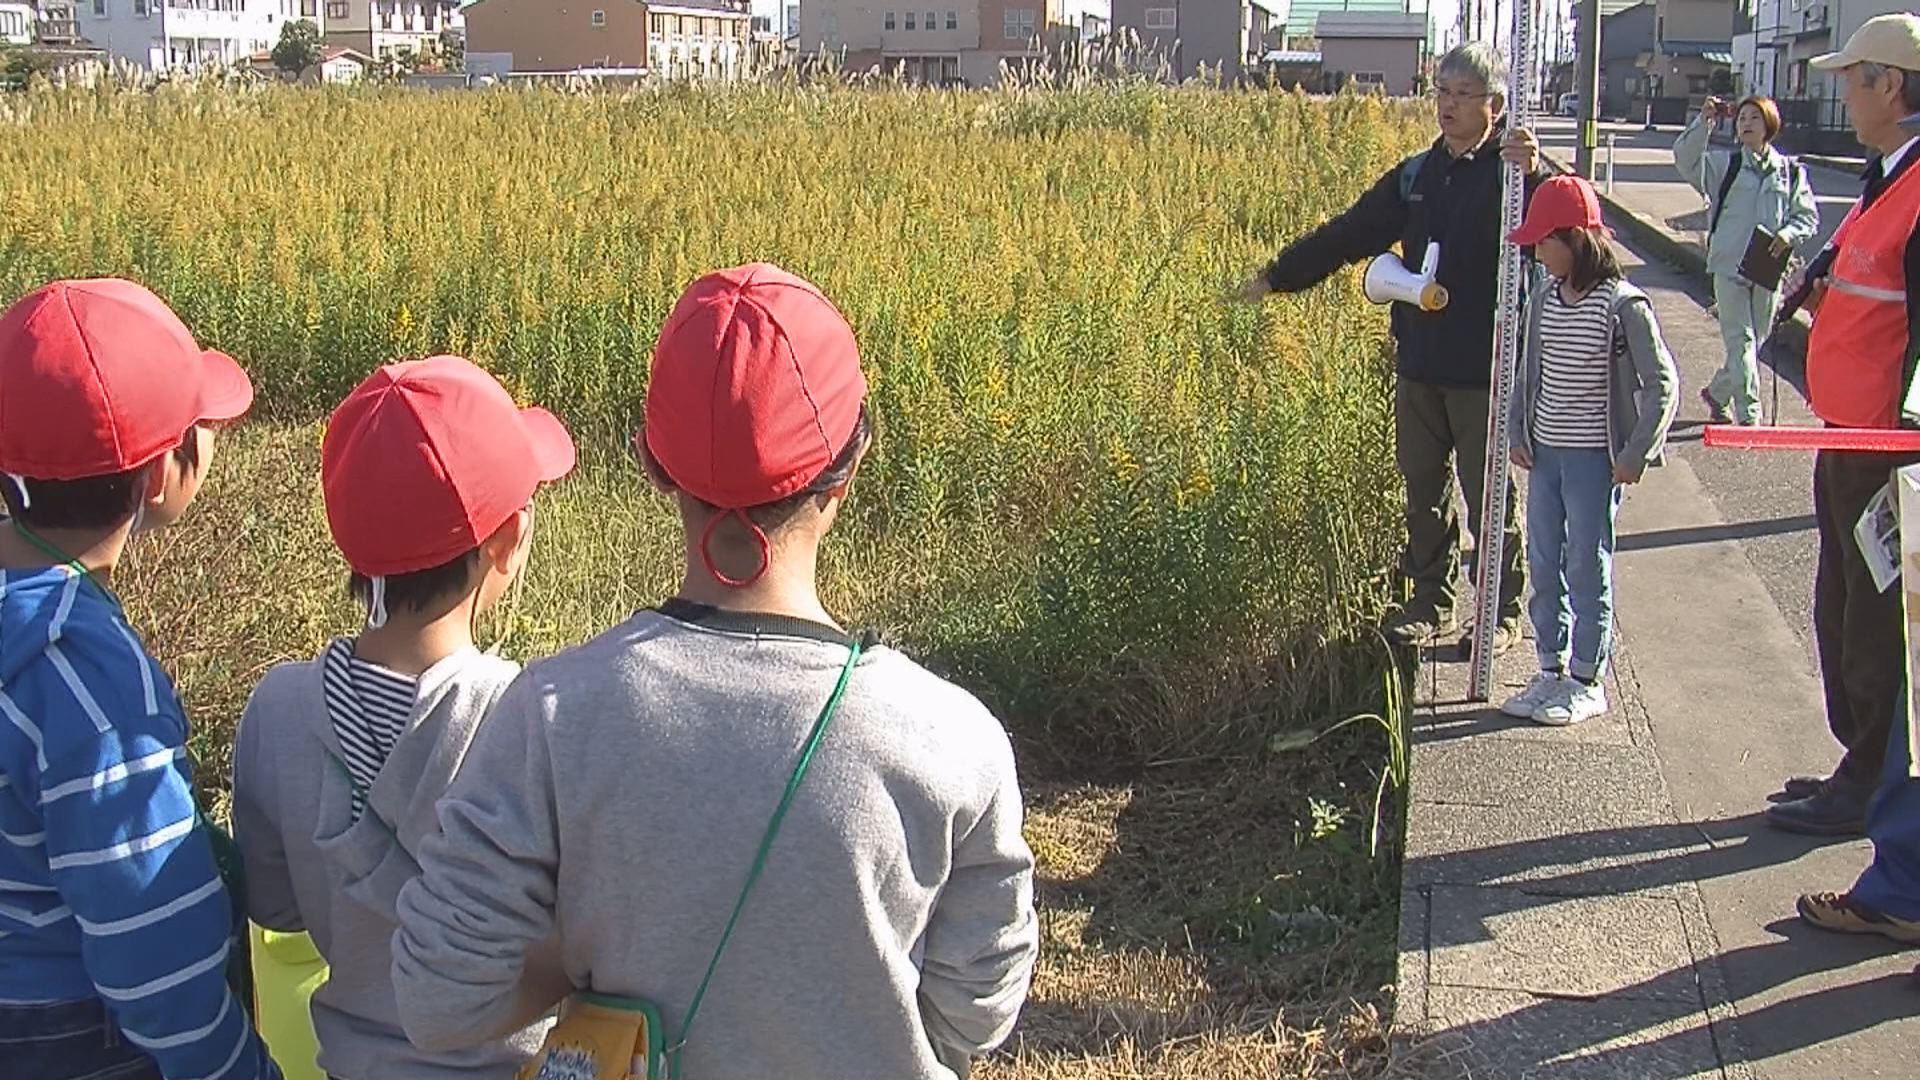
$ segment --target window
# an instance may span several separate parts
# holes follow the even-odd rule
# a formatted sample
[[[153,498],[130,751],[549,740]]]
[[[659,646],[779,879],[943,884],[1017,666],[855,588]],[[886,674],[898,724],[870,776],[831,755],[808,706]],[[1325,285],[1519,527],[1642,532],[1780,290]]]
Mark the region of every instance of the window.
[[[93,0],[92,10],[95,17],[106,17],[107,13],[107,5],[106,0]]]
[[[593,10],[590,16],[590,22],[593,27],[606,27],[606,14],[604,10]]]
[[[950,31],[957,30],[957,12],[950,10],[946,12],[945,28]]]
[[[895,13],[891,11],[886,11],[883,17],[883,30],[891,31],[896,29],[896,20]]]
[[[1176,8],[1146,8],[1144,12],[1144,27],[1149,30],[1172,30],[1176,28]]]
[[[132,9],[134,16],[139,17],[145,17],[149,15],[150,11],[148,4],[148,0],[133,0]]]
[[[936,13],[932,11],[927,11],[925,18],[924,27],[929,31],[937,30],[939,24]]]
[[[333,20],[346,20],[349,16],[349,5],[343,0],[328,0],[326,18]]]
[[[916,29],[916,14],[911,11],[905,12],[904,28],[908,31],[912,31]]]
[[[1351,77],[1354,83],[1365,86],[1384,86],[1386,81],[1384,73],[1375,71],[1368,72],[1357,72]]]
[[[1709,77],[1705,75],[1688,75],[1689,93],[1694,94],[1703,94],[1708,91],[1710,83]]]
[[[1004,13],[1003,35],[1007,40],[1024,42],[1030,39],[1034,33],[1036,11],[1030,8],[1007,8]]]
[[[302,0],[300,7],[302,17],[310,19],[315,17],[318,13],[317,0]]]

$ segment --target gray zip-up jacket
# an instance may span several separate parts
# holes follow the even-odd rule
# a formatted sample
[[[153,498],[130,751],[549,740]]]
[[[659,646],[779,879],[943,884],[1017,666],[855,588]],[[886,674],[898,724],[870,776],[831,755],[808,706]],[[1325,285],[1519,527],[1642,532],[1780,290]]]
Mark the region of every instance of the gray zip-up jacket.
[[[1677,408],[1679,380],[1676,365],[1663,340],[1647,294],[1622,278],[1614,294],[1608,384],[1608,423],[1612,461],[1644,467],[1661,463],[1664,445]],[[1528,290],[1525,345],[1508,405],[1509,430],[1514,445],[1534,448],[1532,427],[1541,379],[1541,326],[1547,290],[1559,284],[1537,268]]]
[[[848,657],[850,639],[829,626],[672,602],[527,669],[497,704],[438,811],[442,830],[426,842],[421,875],[402,890],[393,964],[407,1035],[425,1047],[465,1046],[503,1024],[502,1004],[521,981],[527,946],[557,930],[565,971],[575,988],[655,1003],[671,1043],[676,1039],[800,752]],[[1013,751],[1001,725],[975,698],[887,647],[864,650],[718,967],[679,1065],[685,1077],[802,1080],[949,1080],[1008,1036],[1027,994],[1039,936]]]
[[[281,664],[270,670],[251,696],[236,736],[233,775],[235,835],[245,863],[249,917],[266,929],[309,932],[329,967],[328,981],[314,995],[312,1011],[322,1070],[342,1080],[508,1080],[541,1043],[546,1023],[459,1050],[431,1052],[413,1046],[402,1031],[391,976],[391,944],[400,887],[418,872],[415,857],[424,836],[436,828],[434,806],[455,775],[485,714],[518,672],[518,666],[468,648],[440,662],[419,677],[415,707],[370,790],[365,812],[351,821],[352,787],[326,703],[324,655],[310,662]]]
[[[1818,232],[1819,216],[1813,191],[1802,164],[1770,146],[1756,156],[1741,146],[1723,154],[1708,150],[1710,132],[1698,115],[1675,142],[1673,151],[1677,170],[1710,204],[1716,200],[1727,168],[1737,159],[1740,170],[1727,194],[1718,222],[1707,241],[1709,272],[1735,278],[1755,227],[1767,228],[1796,248]]]

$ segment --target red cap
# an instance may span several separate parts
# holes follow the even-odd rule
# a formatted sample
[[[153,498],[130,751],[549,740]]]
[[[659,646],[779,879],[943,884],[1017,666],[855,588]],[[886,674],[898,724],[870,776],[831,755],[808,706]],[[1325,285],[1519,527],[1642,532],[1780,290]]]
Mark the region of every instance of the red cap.
[[[488,372],[457,356],[439,356],[383,366],[358,385],[331,415],[322,444],[322,486],[331,534],[353,571],[373,578],[431,569],[471,551],[529,502],[539,484],[564,477],[575,466],[575,446],[557,418],[540,408],[520,408]]]
[[[776,501],[802,490],[830,466],[853,434],[867,389],[853,332],[841,312],[811,284],[775,266],[761,262],[711,273],[689,286],[664,326],[655,352],[644,414],[645,444],[675,485],[712,506],[740,510]]]
[[[133,282],[118,279],[58,280],[30,293],[0,316],[0,472],[41,480],[72,480],[118,473],[140,467],[179,445],[188,429],[197,423],[230,421],[244,414],[253,402],[253,390],[247,375],[227,354],[202,349],[175,313],[152,292]]]
[[[1603,221],[1600,203],[1596,192],[1588,181],[1578,176],[1558,175],[1543,181],[1533,194],[1522,225],[1507,237],[1513,243],[1523,246],[1536,245],[1556,231],[1569,228],[1594,228],[1602,226]]]

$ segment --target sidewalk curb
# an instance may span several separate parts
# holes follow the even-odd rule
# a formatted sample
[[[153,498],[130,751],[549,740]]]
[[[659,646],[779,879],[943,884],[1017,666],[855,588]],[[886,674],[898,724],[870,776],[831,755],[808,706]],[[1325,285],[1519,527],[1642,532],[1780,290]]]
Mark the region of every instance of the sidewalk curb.
[[[1860,175],[1864,172],[1865,160],[1814,154],[1794,155],[1805,163],[1855,175]]]

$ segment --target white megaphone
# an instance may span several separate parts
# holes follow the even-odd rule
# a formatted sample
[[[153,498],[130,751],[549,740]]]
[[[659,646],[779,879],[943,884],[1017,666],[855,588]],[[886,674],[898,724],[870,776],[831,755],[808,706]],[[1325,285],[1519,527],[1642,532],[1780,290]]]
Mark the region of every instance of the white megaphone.
[[[1445,308],[1448,302],[1448,290],[1435,281],[1439,257],[1439,244],[1431,241],[1427,247],[1421,270],[1417,275],[1406,268],[1400,258],[1389,252],[1377,256],[1369,265],[1365,274],[1363,286],[1365,296],[1373,304],[1386,304],[1397,301],[1410,304],[1424,311],[1435,312]]]

